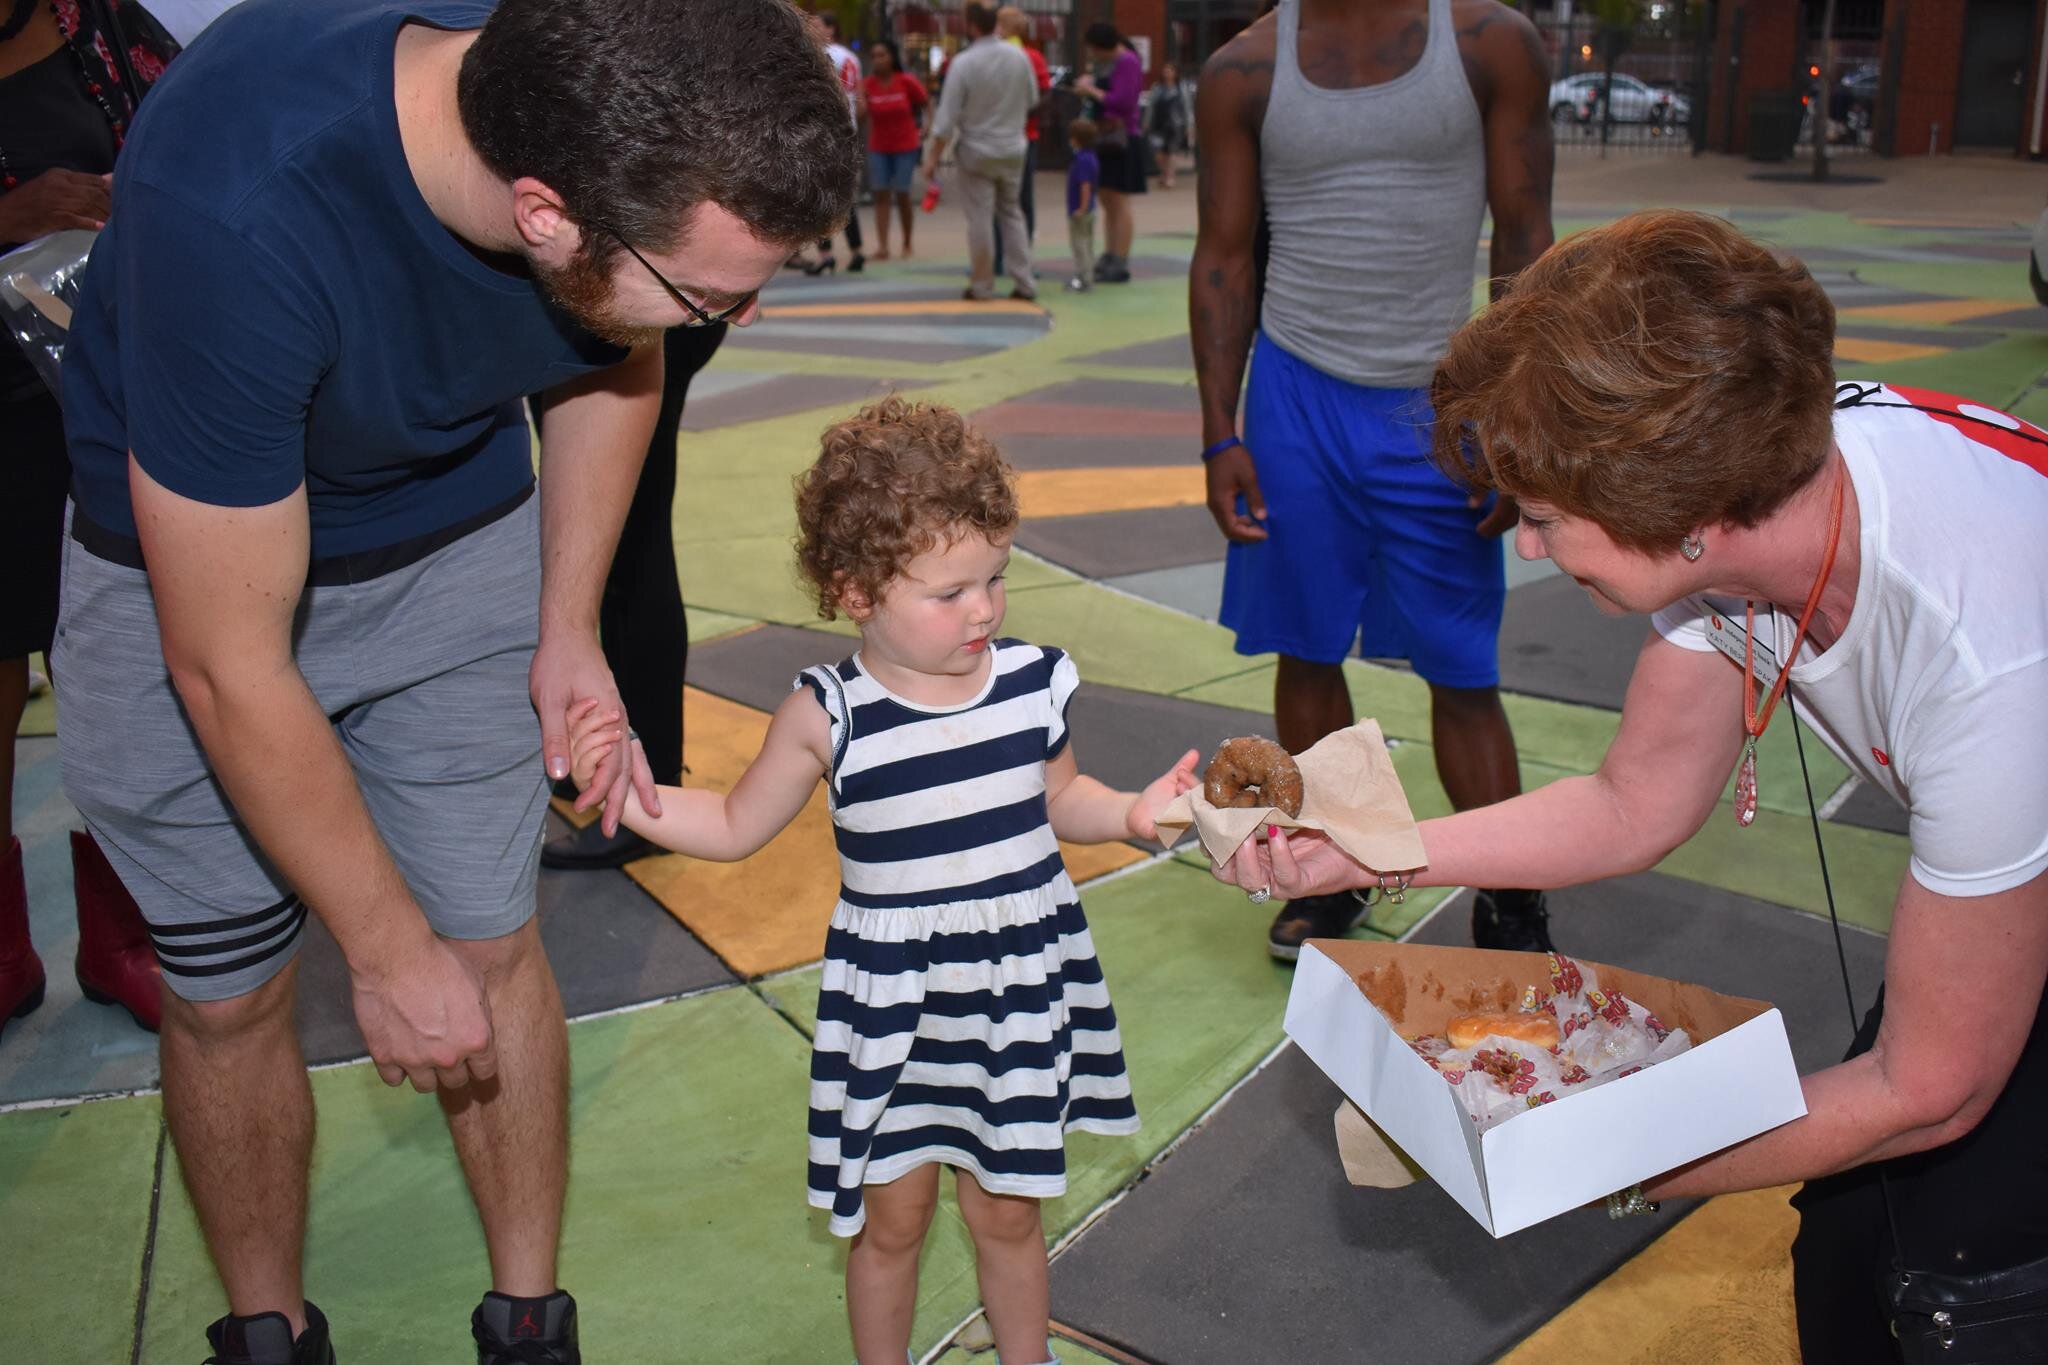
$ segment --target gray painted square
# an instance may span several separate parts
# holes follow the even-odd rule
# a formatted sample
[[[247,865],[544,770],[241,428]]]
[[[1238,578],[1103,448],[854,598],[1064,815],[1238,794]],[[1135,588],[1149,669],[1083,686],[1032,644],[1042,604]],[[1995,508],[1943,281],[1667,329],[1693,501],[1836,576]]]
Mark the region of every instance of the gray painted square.
[[[1079,358],[1078,363],[1090,363],[1108,366],[1190,368],[1192,363],[1189,336],[1182,334],[1116,348]]]
[[[1670,1205],[1659,1217],[1610,1223],[1600,1211],[1580,1210],[1496,1242],[1427,1179],[1396,1191],[1351,1188],[1342,1177],[1331,1126],[1341,1093],[1301,1054],[1289,1047],[1053,1264],[1053,1316],[1147,1360],[1187,1365],[1274,1361],[1461,1362],[1493,1359],[1590,1288],[1673,1224],[1686,1208]],[[1851,1034],[1826,922],[1667,877],[1648,874],[1553,895],[1555,937],[1571,952],[1770,1001],[1782,1009],[1801,1069],[1816,1069],[1839,1057]],[[1850,930],[1847,947],[1861,1005],[1869,1004],[1882,961],[1883,939]],[[1469,898],[1459,897],[1416,935],[1418,941],[1464,945]]]
[[[1154,383],[1131,379],[1087,377],[1068,380],[1018,396],[1008,401],[1017,404],[1072,405],[1108,407],[1120,410],[1199,412],[1199,394],[1190,377],[1186,384]]]
[[[1216,621],[1219,615],[1225,564],[1220,557],[1206,562],[1107,578],[1102,581],[1108,586],[1205,621]]]
[[[1194,506],[1105,512],[1063,517],[1043,517],[1024,520],[1017,531],[1017,543],[1030,552],[1093,579],[1201,563],[1221,554],[1224,542],[1206,506]]]
[[[1572,578],[1558,574],[1514,588],[1508,595],[1499,643],[1502,686],[1514,692],[1619,710],[1637,654],[1649,629],[1648,617],[1635,615],[1614,618],[1596,610],[1581,587]]]
[[[1907,811],[1886,793],[1859,781],[1857,788],[1831,818],[1841,823],[1903,835],[1910,833]]]
[[[559,872],[542,869],[538,891],[541,936],[569,1018],[739,981],[708,949],[622,871]],[[307,1061],[322,1062],[362,1056],[365,1050],[355,1020],[346,969],[337,944],[315,918],[309,917],[300,956],[296,1018]],[[548,838],[568,832],[568,825],[550,812]]]

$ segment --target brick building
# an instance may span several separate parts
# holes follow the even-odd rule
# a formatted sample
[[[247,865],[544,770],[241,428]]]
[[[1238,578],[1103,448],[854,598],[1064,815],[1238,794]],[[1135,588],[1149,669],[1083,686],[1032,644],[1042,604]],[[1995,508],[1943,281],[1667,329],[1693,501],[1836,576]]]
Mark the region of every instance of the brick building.
[[[1963,147],[2041,156],[2048,127],[2048,100],[2041,57],[2048,0],[1873,0],[1867,11],[1875,21],[1868,33],[1877,73],[1871,117],[1872,146],[1881,154],[1902,156],[1944,153]],[[1704,145],[1713,151],[1750,151],[1750,115],[1773,96],[1806,94],[1817,55],[1814,10],[1787,0],[1722,0],[1714,7],[1713,52]]]
[[[1835,75],[1858,75],[1857,113],[1868,126],[1860,140],[1882,155],[1921,155],[1963,148],[2004,150],[2038,158],[2048,147],[2048,87],[2041,55],[2048,24],[2048,0],[1836,0]],[[1697,144],[1710,151],[1752,151],[1752,117],[1815,97],[1822,0],[1643,0],[1644,32],[1627,63],[1651,83],[1685,90],[1694,105],[1693,130]],[[1132,40],[1154,72],[1162,60],[1175,59],[1192,75],[1202,60],[1259,14],[1262,0],[1013,0],[1033,16],[1033,41],[1056,67],[1072,70],[1085,62],[1079,38],[1090,23],[1107,18]],[[960,0],[872,0],[865,17],[901,39],[912,64],[936,64],[960,43]],[[1573,70],[1588,31],[1590,0],[1557,0],[1516,0],[1539,23],[1560,77]]]

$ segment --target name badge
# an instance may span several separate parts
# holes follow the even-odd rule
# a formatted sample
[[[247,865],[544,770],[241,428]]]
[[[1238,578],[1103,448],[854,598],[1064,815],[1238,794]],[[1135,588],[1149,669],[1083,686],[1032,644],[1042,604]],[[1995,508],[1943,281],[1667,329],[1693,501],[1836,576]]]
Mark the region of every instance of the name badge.
[[[1746,666],[1746,655],[1750,641],[1744,626],[1737,621],[1710,610],[1703,620],[1708,640],[1740,668]],[[1754,643],[1755,675],[1761,687],[1767,691],[1775,685],[1780,671],[1780,664],[1771,643],[1760,637]]]

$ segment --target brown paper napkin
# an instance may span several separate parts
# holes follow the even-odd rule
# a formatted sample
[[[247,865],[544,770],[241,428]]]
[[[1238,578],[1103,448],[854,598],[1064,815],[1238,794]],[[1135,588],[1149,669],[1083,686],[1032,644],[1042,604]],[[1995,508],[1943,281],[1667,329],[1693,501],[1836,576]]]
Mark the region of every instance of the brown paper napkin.
[[[1346,1099],[1335,1112],[1336,1141],[1348,1184],[1389,1189],[1400,1188],[1419,1179],[1425,1173],[1352,1102]]]
[[[1220,867],[1246,839],[1268,823],[1289,831],[1302,828],[1324,831],[1345,853],[1374,871],[1399,872],[1422,867],[1426,859],[1416,825],[1377,722],[1368,718],[1324,738],[1296,759],[1303,775],[1304,799],[1300,818],[1290,818],[1277,809],[1218,808],[1210,804],[1199,787],[1176,798],[1156,820],[1160,836],[1169,849],[1192,824],[1208,857]]]

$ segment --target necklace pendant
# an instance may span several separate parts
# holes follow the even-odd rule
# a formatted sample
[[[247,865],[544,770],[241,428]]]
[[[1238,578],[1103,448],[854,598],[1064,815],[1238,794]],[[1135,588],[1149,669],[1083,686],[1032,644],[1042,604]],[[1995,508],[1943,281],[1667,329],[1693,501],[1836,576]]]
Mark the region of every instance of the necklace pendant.
[[[1745,828],[1751,825],[1755,819],[1757,806],[1756,743],[1753,737],[1746,742],[1742,760],[1738,770],[1734,791],[1734,813],[1738,825]]]

